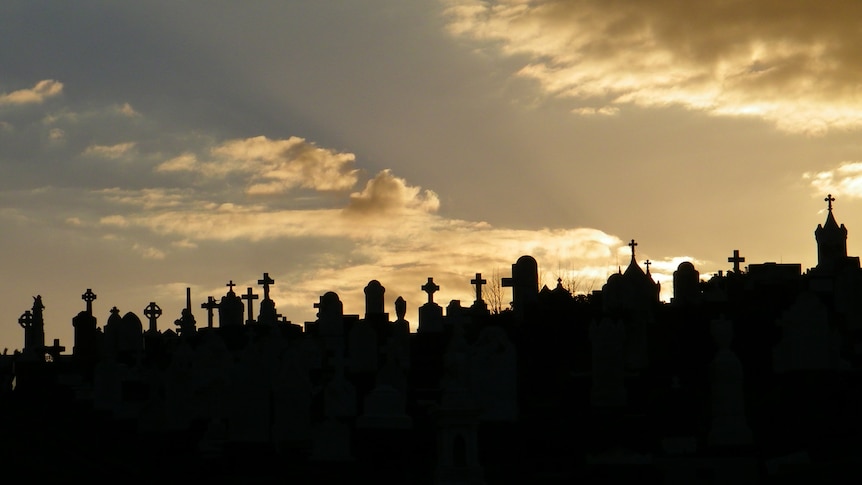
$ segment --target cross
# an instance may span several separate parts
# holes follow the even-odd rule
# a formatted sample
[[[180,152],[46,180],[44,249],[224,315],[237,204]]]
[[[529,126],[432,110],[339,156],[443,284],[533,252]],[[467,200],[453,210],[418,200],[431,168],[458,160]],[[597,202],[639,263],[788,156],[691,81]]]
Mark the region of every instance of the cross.
[[[824,201],[827,201],[828,205],[828,209],[831,213],[832,209],[832,202],[836,201],[835,200],[835,198],[830,194],[828,194]]]
[[[652,263],[651,261],[647,259],[644,263],[646,267],[646,271],[648,275],[649,273],[649,267]]]
[[[427,283],[421,286],[422,290],[427,293],[428,297],[428,303],[433,303],[433,294],[440,289],[439,285],[435,284],[432,277],[428,277]]]
[[[476,273],[475,278],[471,280],[471,284],[475,285],[476,289],[476,301],[482,301],[482,286],[488,282],[481,277],[481,273]]]
[[[46,348],[46,352],[51,358],[51,362],[57,362],[61,353],[67,349],[64,346],[60,345],[60,339],[54,339],[53,346]]]
[[[89,287],[81,297],[86,303],[86,312],[92,316],[92,302],[98,297]]]
[[[30,310],[26,310],[21,316],[18,321],[22,328],[26,329],[32,327],[34,320],[34,316]]]
[[[213,309],[219,308],[219,304],[213,296],[208,296],[207,302],[201,304],[201,308],[207,309],[208,323],[208,328],[213,328]]]
[[[631,247],[632,256],[633,260],[635,256],[635,248],[638,244],[638,242],[637,244],[633,238],[630,243],[627,245]]]
[[[735,249],[732,257],[728,257],[728,262],[732,262],[734,265],[733,271],[738,274],[740,273],[740,267],[738,263],[745,262],[745,257],[740,257],[739,250]],[[831,202],[830,204],[830,211],[831,209]]]
[[[248,286],[247,293],[241,296],[241,298],[248,301],[248,317],[247,324],[251,324],[255,323],[253,317],[253,300],[259,299],[259,295],[252,294],[253,289]]]
[[[263,285],[264,291],[264,300],[269,300],[269,285],[276,282],[269,277],[268,273],[264,273],[262,279],[257,281],[258,284]]]
[[[229,287],[229,293],[233,293],[233,287],[237,285],[236,284],[235,285],[231,279],[228,284],[225,285]]]
[[[149,321],[149,331],[153,332],[157,332],[157,319],[162,315],[162,311],[160,307],[154,302],[150,302],[148,306],[143,310],[143,314],[148,317]]]

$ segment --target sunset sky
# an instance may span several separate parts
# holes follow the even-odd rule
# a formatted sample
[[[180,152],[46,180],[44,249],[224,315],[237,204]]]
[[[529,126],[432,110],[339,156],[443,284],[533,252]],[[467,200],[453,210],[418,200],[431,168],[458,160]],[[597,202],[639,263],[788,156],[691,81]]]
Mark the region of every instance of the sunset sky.
[[[347,313],[364,314],[364,285],[376,278],[386,289],[386,309],[394,316],[393,300],[403,295],[415,329],[422,285],[430,275],[442,287],[435,300],[473,302],[470,278],[476,273],[506,275],[519,256],[530,253],[538,260],[545,283],[552,287],[559,276],[597,290],[612,271],[628,264],[630,238],[669,298],[672,272],[682,260],[692,260],[703,276],[732,267],[726,258],[737,248],[750,264],[770,261],[816,265],[815,227],[825,220],[826,193],[835,195],[835,218],[849,227],[848,253],[862,255],[862,2],[850,0],[829,3],[777,1],[475,1],[467,0],[223,1],[71,2],[6,0],[0,4],[0,269],[0,347],[21,348],[24,336],[16,321],[39,293],[44,299],[47,341],[58,338],[72,351],[71,318],[85,306],[79,296],[89,287],[98,295],[93,311],[103,326],[112,306],[139,314],[151,300],[163,307],[160,329],[175,328],[189,286],[199,327],[207,321],[200,304],[210,295],[221,298],[230,279],[244,292],[267,271],[276,282],[271,292],[279,311],[296,324],[315,318],[313,305],[326,290],[339,293]]]

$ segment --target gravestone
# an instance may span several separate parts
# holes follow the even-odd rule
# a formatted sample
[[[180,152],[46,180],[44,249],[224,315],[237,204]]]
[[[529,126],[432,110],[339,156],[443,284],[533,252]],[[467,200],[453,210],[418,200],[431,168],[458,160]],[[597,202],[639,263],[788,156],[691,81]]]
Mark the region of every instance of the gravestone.
[[[785,311],[778,323],[781,330],[780,340],[773,349],[773,366],[775,371],[779,373],[796,370],[818,370],[839,369],[844,367],[840,357],[841,338],[837,331],[830,327],[827,308],[813,292],[801,292],[790,308]]]
[[[357,427],[364,428],[407,429],[412,427],[412,418],[405,413],[405,397],[403,393],[388,384],[379,384],[364,398],[363,413],[357,420]]]
[[[219,323],[219,327],[237,327],[242,326],[245,308],[241,298],[233,291],[234,284],[231,280],[227,285],[230,289],[221,299],[218,307]]]
[[[377,371],[379,358],[376,332],[367,321],[359,321],[353,325],[349,333],[348,350],[348,356],[351,373],[373,373]]]
[[[393,323],[391,331],[390,344],[394,346],[394,351],[398,354],[394,357],[406,368],[409,367],[410,357],[410,331],[409,322],[404,318],[406,314],[406,302],[403,298],[399,296],[395,303],[397,320]]]
[[[97,330],[97,320],[93,314],[92,309],[92,302],[96,299],[96,295],[89,287],[86,292],[82,295],[82,299],[86,302],[86,310],[79,313],[72,321],[74,333],[73,355],[76,361],[82,362],[95,363],[98,355],[99,347],[99,334]]]
[[[538,262],[531,256],[525,255],[520,257],[512,267],[512,276],[509,278],[502,278],[502,287],[511,287],[513,296],[512,308],[516,318],[522,319],[531,315],[535,310],[538,304]]]
[[[279,320],[274,301],[270,297],[270,286],[276,282],[267,273],[264,273],[262,278],[256,282],[264,288],[264,296],[260,306],[260,314],[258,319],[258,323],[268,325],[275,325]]]
[[[433,294],[441,288],[433,282],[433,278],[429,277],[427,283],[420,288],[428,294],[428,301],[419,308],[419,325],[417,331],[420,333],[439,333],[443,332],[443,310],[441,306],[433,301]]]
[[[345,330],[344,326],[343,305],[336,293],[332,292],[328,292],[321,296],[319,302],[314,305],[318,310],[318,334],[323,341],[325,348],[328,353],[343,353],[344,349],[344,338]]]
[[[753,443],[752,433],[747,424],[745,412],[745,401],[742,364],[730,347],[733,337],[733,325],[731,321],[721,318],[712,321],[710,328],[715,343],[718,349],[710,366],[710,398],[712,419],[707,442],[712,446],[730,446],[749,445]]]
[[[187,430],[193,418],[195,410],[193,404],[193,376],[192,371],[193,351],[185,339],[180,339],[171,355],[171,361],[164,373],[164,391],[165,395],[164,406],[165,425],[168,430],[177,431]]]
[[[676,305],[689,305],[698,303],[700,300],[700,275],[692,263],[686,261],[679,264],[676,271],[673,274],[673,296],[670,302]]]
[[[518,414],[517,369],[517,358],[515,349],[502,327],[489,326],[482,329],[476,342],[473,346],[471,362],[471,378],[473,390],[477,403],[482,410],[480,419],[484,421],[497,421],[512,422],[517,420]]]
[[[288,350],[282,360],[273,385],[273,417],[272,430],[273,442],[294,445],[309,442],[312,438],[311,413],[313,391],[309,376],[305,370],[303,364],[299,364],[301,357],[292,350]]]
[[[191,299],[190,288],[186,288],[186,307],[181,312],[181,317],[174,322],[178,329],[178,334],[182,337],[188,338],[193,336],[196,332],[196,321],[191,308]]]
[[[475,400],[470,389],[470,352],[460,325],[453,327],[453,334],[444,357],[445,374],[442,383],[443,391],[440,405],[434,413],[437,432],[437,463],[435,469],[435,483],[484,483],[484,471],[478,460],[478,432],[480,409]]]
[[[625,358],[624,354],[625,336],[625,325],[620,321],[606,317],[599,323],[594,321],[590,323],[589,336],[592,347],[592,387],[590,393],[590,402],[593,407],[622,407],[626,405],[627,395],[624,379],[625,373]]]
[[[228,435],[230,440],[240,443],[253,444],[271,442],[271,403],[270,394],[272,386],[271,380],[267,378],[268,373],[262,357],[254,345],[247,345],[241,354],[239,360],[235,365],[230,380],[231,384],[229,392],[228,409],[229,416],[228,427]]]

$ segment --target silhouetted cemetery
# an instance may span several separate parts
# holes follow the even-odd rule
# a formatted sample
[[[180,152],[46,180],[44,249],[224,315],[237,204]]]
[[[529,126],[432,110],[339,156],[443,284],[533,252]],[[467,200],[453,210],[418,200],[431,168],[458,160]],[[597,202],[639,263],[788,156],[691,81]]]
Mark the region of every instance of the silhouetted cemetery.
[[[859,257],[847,256],[847,229],[835,220],[830,194],[825,222],[815,230],[818,265],[803,272],[800,264],[746,262],[736,249],[728,259],[734,268],[703,281],[693,263],[681,262],[673,277],[673,300],[661,303],[658,284],[636,258],[637,241],[630,241],[631,262],[590,295],[573,295],[562,286],[538,288],[538,264],[531,256],[520,257],[500,284],[511,291],[511,307],[499,313],[490,312],[481,292],[488,280],[475,273],[475,299],[468,307],[455,300],[438,304],[446,290],[432,280],[415,282],[427,295],[411,333],[404,298],[394,299],[394,319],[387,311],[384,285],[373,279],[365,286],[365,314],[346,313],[338,294],[328,291],[319,297],[316,321],[295,325],[279,314],[269,290],[277,282],[264,272],[257,285],[238,294],[230,280],[224,296],[186,294],[186,307],[171,324],[156,302],[141,301],[141,317],[101,302],[92,288],[81,294],[86,308],[72,318],[74,343],[45,342],[52,326],[69,323],[44,321],[42,298],[37,295],[17,323],[23,328],[23,349],[0,356],[1,440],[9,474],[65,480],[73,479],[325,483],[811,483],[857,482],[862,448],[862,273]]]

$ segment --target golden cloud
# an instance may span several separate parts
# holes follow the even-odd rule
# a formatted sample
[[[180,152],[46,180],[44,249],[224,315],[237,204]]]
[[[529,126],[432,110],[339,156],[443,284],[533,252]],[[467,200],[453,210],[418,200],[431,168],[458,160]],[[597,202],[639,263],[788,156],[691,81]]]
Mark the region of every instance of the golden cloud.
[[[245,181],[247,193],[251,195],[274,195],[284,193],[294,188],[305,188],[321,191],[339,191],[351,189],[357,181],[357,170],[352,167],[356,155],[322,148],[300,137],[272,140],[262,136],[230,140],[211,148],[208,160],[201,160],[195,154],[186,153],[166,161],[157,167],[158,172],[193,172],[206,179],[224,179],[230,177]]]
[[[54,80],[41,80],[33,88],[17,90],[9,93],[4,93],[0,94],[0,106],[5,105],[41,104],[47,99],[59,95],[63,89],[63,84]]]
[[[829,9],[812,2],[763,1],[743,4],[718,0],[684,3],[667,0],[644,2],[611,2],[600,0],[493,1],[449,0],[448,7],[449,29],[453,34],[497,43],[506,55],[526,55],[529,60],[518,74],[538,81],[547,94],[577,99],[592,106],[601,101],[607,105],[574,112],[588,115],[630,103],[643,106],[677,105],[715,115],[760,117],[787,131],[817,133],[836,128],[859,128],[862,124],[862,92],[858,87],[858,63],[862,56],[862,32],[857,25],[862,13],[862,3],[850,0],[830,3]]]
[[[839,195],[854,198],[862,198],[862,162],[855,161],[851,162],[842,162],[838,167],[831,170],[816,172],[807,172],[803,174],[803,178],[809,181],[810,185],[814,188],[817,195],[828,194]]]
[[[418,187],[408,186],[405,180],[392,175],[389,169],[382,171],[372,179],[368,181],[363,191],[351,194],[349,203],[345,210],[346,214],[380,214],[413,210],[424,212],[436,212],[439,207],[439,199],[433,191],[427,190],[423,191]]]

